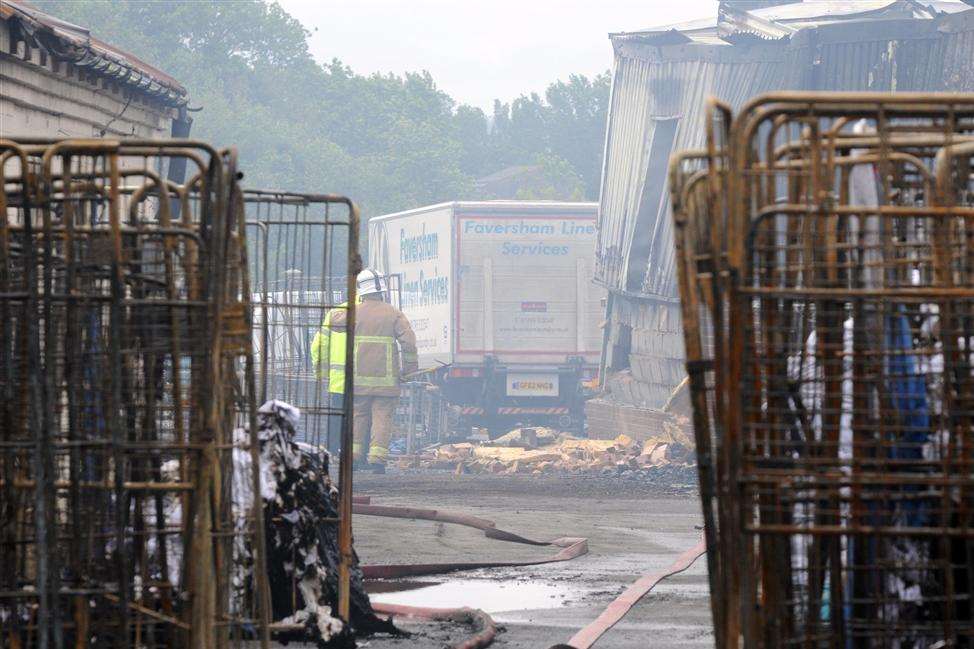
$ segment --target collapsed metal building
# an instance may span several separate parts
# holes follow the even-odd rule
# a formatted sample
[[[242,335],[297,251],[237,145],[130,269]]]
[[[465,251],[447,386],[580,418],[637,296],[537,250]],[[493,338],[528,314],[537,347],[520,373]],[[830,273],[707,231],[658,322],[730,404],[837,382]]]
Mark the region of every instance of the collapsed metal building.
[[[655,409],[662,408],[685,376],[672,229],[666,173],[669,158],[675,151],[700,148],[705,144],[704,109],[707,97],[714,96],[735,108],[759,93],[776,90],[958,91],[974,89],[974,8],[960,2],[921,2],[913,0],[826,0],[801,3],[721,2],[716,18],[611,35],[615,58],[602,179],[594,280],[609,290],[603,347],[600,398],[590,401],[587,410],[593,434],[599,435],[599,427],[625,432],[639,425]]]

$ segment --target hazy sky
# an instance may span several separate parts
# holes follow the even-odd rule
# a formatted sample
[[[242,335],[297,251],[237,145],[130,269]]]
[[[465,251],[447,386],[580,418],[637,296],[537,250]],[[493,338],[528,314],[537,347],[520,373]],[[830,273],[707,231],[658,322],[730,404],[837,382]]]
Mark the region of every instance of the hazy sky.
[[[508,102],[519,94],[543,90],[550,82],[573,73],[596,74],[611,68],[612,52],[608,32],[630,31],[715,15],[717,0],[434,0],[279,0],[282,6],[312,31],[310,41],[312,53],[321,62],[337,57],[360,73],[429,70],[439,87],[459,101],[489,109],[496,97]]]

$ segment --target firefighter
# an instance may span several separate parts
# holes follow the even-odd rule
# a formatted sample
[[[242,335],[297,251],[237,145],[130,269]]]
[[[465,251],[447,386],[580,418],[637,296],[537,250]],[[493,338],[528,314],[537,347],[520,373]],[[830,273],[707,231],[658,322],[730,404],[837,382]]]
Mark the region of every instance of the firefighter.
[[[342,419],[341,411],[344,405],[346,338],[345,318],[347,306],[347,301],[331,309],[325,316],[319,330],[313,339],[311,347],[311,358],[318,380],[326,380],[330,411],[326,419],[327,448],[330,453],[335,454],[339,451]]]
[[[354,355],[354,376],[353,461],[356,466],[368,465],[377,473],[384,473],[392,433],[394,412],[399,400],[401,377],[416,372],[418,368],[416,338],[408,320],[401,311],[384,300],[387,291],[385,280],[372,269],[365,269],[357,277],[358,306],[356,312]],[[334,404],[337,396],[343,394],[345,385],[345,322],[347,311],[344,304],[328,312],[313,341],[311,351],[313,363],[321,377],[327,365],[328,389]]]

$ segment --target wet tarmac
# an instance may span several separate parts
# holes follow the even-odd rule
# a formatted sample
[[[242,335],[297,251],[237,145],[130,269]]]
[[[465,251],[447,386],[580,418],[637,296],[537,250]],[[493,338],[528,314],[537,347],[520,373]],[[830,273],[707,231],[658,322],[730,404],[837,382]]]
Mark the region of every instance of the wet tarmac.
[[[356,475],[355,494],[371,495],[376,504],[419,506],[468,513],[494,520],[499,527],[539,539],[573,536],[589,537],[589,554],[569,562],[530,567],[481,570],[411,579],[404,582],[374,582],[376,601],[432,607],[470,606],[486,610],[503,629],[493,647],[543,649],[568,640],[576,631],[595,618],[623,590],[641,575],[667,567],[679,554],[699,541],[701,520],[698,497],[686,484],[660,485],[637,483],[622,477],[587,478],[535,476],[486,476],[390,473],[384,476]],[[411,563],[441,561],[528,559],[550,556],[551,548],[527,546],[487,539],[477,530],[431,522],[356,516],[354,526],[356,549],[364,563]],[[626,649],[713,648],[705,562],[702,558],[686,572],[663,582],[595,646]],[[367,640],[369,648],[444,646],[444,633],[454,641],[464,637],[465,630],[431,626],[428,638],[422,625],[413,625],[415,634],[409,641],[377,638]]]

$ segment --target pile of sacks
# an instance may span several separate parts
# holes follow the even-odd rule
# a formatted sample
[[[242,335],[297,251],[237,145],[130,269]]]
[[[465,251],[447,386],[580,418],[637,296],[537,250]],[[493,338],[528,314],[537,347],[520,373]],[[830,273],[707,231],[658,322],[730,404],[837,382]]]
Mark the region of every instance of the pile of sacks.
[[[401,458],[399,462],[402,468],[420,468],[449,469],[461,473],[525,474],[597,472],[635,470],[650,470],[657,467],[673,465],[687,466],[696,463],[692,440],[683,427],[668,427],[656,436],[642,441],[635,440],[626,435],[621,435],[611,440],[580,439],[548,428],[519,428],[491,442],[483,443],[459,443],[436,445],[423,450],[419,455]]]

